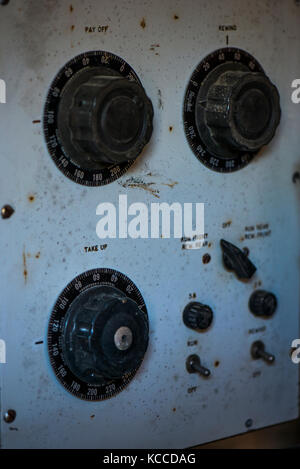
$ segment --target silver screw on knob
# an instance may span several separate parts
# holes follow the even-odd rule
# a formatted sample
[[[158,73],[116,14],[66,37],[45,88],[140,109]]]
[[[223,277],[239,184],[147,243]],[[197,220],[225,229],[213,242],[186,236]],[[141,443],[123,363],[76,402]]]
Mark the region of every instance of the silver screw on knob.
[[[127,327],[120,327],[116,332],[114,336],[114,342],[118,350],[128,350],[132,344],[133,338],[132,331]]]

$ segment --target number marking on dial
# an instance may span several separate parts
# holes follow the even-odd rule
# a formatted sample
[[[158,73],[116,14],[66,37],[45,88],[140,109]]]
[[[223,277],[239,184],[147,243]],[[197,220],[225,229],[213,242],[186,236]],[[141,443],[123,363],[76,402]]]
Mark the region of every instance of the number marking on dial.
[[[49,322],[47,338],[50,363],[57,378],[67,391],[81,399],[89,401],[98,401],[110,398],[124,389],[134,376],[138,368],[133,371],[125,373],[120,379],[115,379],[102,385],[88,384],[82,381],[72,373],[64,359],[63,352],[63,335],[64,321],[70,306],[77,296],[82,292],[92,287],[104,285],[112,286],[119,289],[138,304],[141,311],[147,316],[147,310],[142,295],[134,283],[124,274],[112,269],[104,268],[100,268],[87,271],[74,278],[64,289],[57,300],[52,311]]]
[[[133,163],[133,161],[109,165],[103,169],[95,170],[83,170],[72,162],[61,145],[57,137],[58,131],[58,112],[61,96],[67,83],[79,72],[88,67],[107,67],[117,72],[122,76],[141,85],[139,78],[129,64],[116,55],[105,51],[90,51],[79,55],[70,60],[59,72],[54,79],[50,87],[45,103],[43,125],[47,147],[51,157],[56,165],[65,176],[77,183],[87,186],[99,186],[108,184],[114,181],[123,175]]]

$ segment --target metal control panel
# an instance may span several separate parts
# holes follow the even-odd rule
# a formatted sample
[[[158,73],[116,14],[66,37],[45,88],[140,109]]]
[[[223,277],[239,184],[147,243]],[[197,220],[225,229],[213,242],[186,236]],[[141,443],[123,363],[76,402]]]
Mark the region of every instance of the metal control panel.
[[[0,103],[1,207],[1,283],[0,338],[5,347],[5,363],[0,363],[1,448],[183,448],[227,437],[298,418],[299,407],[299,369],[290,356],[292,341],[299,337],[299,174],[300,164],[299,141],[300,107],[291,100],[291,84],[300,74],[300,4],[295,0],[275,1],[218,0],[202,1],[100,1],[12,0],[0,6],[0,80],[6,85],[4,101]],[[134,203],[150,208],[152,204],[204,204],[204,232],[193,238],[170,236],[125,236],[118,218],[116,236],[99,237],[100,204],[106,203],[120,210]]]

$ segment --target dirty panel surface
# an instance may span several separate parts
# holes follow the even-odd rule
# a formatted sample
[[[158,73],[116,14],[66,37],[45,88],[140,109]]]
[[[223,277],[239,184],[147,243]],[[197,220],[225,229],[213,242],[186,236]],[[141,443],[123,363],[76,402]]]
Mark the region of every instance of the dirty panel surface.
[[[7,104],[1,105],[1,206],[8,203],[16,210],[12,217],[1,222],[1,296],[0,337],[6,340],[8,362],[1,366],[1,411],[16,409],[17,417],[11,425],[1,421],[1,446],[7,448],[186,447],[246,432],[251,421],[251,430],[296,418],[298,414],[298,368],[290,361],[289,348],[299,329],[299,186],[292,183],[292,175],[300,168],[299,141],[299,110],[291,100],[291,81],[299,76],[300,7],[293,1],[226,1],[219,0],[201,1],[149,1],[139,2],[104,0],[100,3],[94,0],[59,2],[54,0],[28,1],[14,0],[0,10],[0,73],[7,85]],[[84,187],[69,180],[56,168],[47,151],[42,130],[43,107],[50,84],[58,71],[68,60],[83,52],[98,49],[115,53],[132,65],[154,105],[154,131],[151,142],[133,166],[119,179],[103,187]],[[122,393],[104,402],[84,402],[68,394],[55,379],[49,363],[46,344],[46,332],[50,313],[59,294],[72,279],[87,269],[107,267],[123,272],[137,285],[147,305],[150,324],[150,344],[144,361],[135,378]],[[182,117],[184,93],[193,70],[206,55],[228,44],[245,50],[256,58],[280,91],[283,118],[274,139],[246,168],[231,174],[216,173],[203,166],[192,153],[185,138]],[[113,202],[117,207],[119,194],[128,194],[128,204],[135,202],[205,202],[205,229],[208,245],[199,250],[182,250],[180,239],[111,239],[100,241],[96,234],[96,207],[101,202]],[[223,268],[219,243],[222,238],[247,249],[258,271],[249,283],[240,282]],[[181,312],[192,296],[214,310],[214,322],[209,331],[200,334],[184,327]],[[273,319],[265,320],[254,317],[248,310],[249,295],[259,286],[273,292],[278,299],[278,309]],[[263,340],[277,359],[272,367],[250,358],[249,349],[254,340]],[[208,380],[186,372],[185,361],[190,353],[197,353],[212,373]],[[85,247],[107,243],[107,248],[96,252],[85,252]],[[256,237],[247,240],[245,227],[255,227]],[[234,31],[219,31],[219,25],[237,25]]]

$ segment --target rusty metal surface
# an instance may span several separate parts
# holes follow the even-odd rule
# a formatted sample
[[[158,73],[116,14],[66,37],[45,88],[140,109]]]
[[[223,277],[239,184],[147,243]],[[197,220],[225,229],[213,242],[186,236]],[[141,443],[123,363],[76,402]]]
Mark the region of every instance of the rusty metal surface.
[[[242,0],[179,1],[73,0],[62,2],[55,0],[11,0],[0,12],[0,75],[7,83],[7,103],[0,106],[1,207],[9,204],[15,211],[9,219],[1,219],[0,272],[1,291],[0,338],[7,342],[7,364],[0,364],[1,415],[9,409],[17,411],[12,426],[1,419],[1,444],[3,448],[186,447],[246,432],[250,443],[255,434],[248,431],[298,418],[298,367],[291,362],[289,353],[292,340],[299,336],[299,177],[299,108],[291,100],[291,81],[300,76],[300,9],[294,1]],[[49,86],[60,67],[77,54],[94,49],[108,50],[124,58],[136,71],[154,105],[154,132],[150,144],[129,171],[117,181],[104,187],[86,188],[69,180],[56,168],[47,151],[42,130],[43,108]],[[143,364],[135,378],[121,394],[104,402],[83,402],[68,394],[55,379],[49,364],[46,343],[46,330],[51,310],[60,292],[77,275],[87,270],[101,267],[113,268],[129,276],[141,291],[149,312],[150,344]],[[210,52],[226,44],[245,49],[256,57],[281,93],[282,120],[275,138],[245,169],[232,174],[221,175],[205,168],[192,153],[185,138],[182,119],[183,100],[186,86],[195,67]],[[99,239],[96,234],[96,207],[101,202],[113,202],[117,207],[119,194],[128,194],[128,202],[204,202],[207,246],[200,250],[184,250],[179,239]],[[219,242],[222,237],[248,251],[257,271],[250,282],[240,282],[223,268]],[[210,306],[214,312],[214,321],[209,331],[200,334],[184,327],[181,311],[192,298]],[[266,321],[249,313],[248,300],[252,292],[259,287],[274,292],[278,299],[278,310],[272,319]],[[250,348],[255,340],[263,340],[277,359],[273,366],[251,359]],[[207,380],[186,371],[186,359],[191,354],[198,354],[204,366],[212,371]],[[219,28],[223,24],[237,25],[231,32]]]

